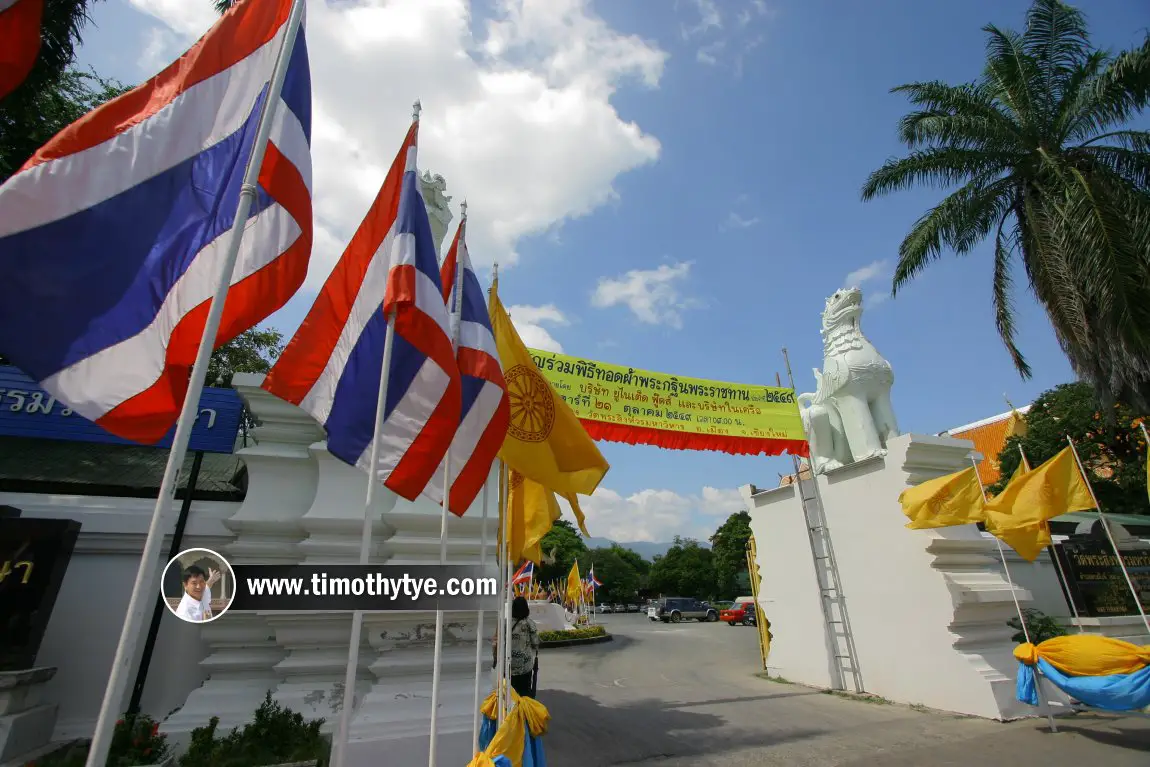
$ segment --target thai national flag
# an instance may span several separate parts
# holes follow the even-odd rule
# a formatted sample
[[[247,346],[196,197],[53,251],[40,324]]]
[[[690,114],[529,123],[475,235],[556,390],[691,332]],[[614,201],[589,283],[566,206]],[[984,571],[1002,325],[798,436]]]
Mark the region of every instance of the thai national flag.
[[[317,297],[313,307],[267,377],[262,388],[306,410],[326,428],[328,450],[343,461],[371,472],[370,459],[387,326],[386,316],[394,311],[394,330],[379,459],[373,473],[386,487],[405,499],[415,500],[423,491],[447,452],[460,420],[460,380],[449,332],[449,315],[442,299],[438,261],[425,205],[421,195],[416,161],[418,122],[413,123],[372,206]]]
[[[0,190],[0,351],[66,405],[119,437],[153,443],[165,435],[178,417],[237,208],[242,179],[292,6],[291,0],[238,3],[181,58],[151,80],[83,117],[44,145]],[[306,277],[312,242],[310,127],[311,93],[307,51],[300,28],[274,118],[254,204],[246,228],[216,343],[222,344],[272,314],[290,298]]]
[[[516,586],[529,583],[533,580],[534,565],[532,561],[527,561],[515,572],[512,578],[512,585]]]
[[[22,83],[31,71],[38,57],[41,45],[42,18],[44,9],[44,0],[0,0],[0,41],[4,41],[0,48],[0,100]]]
[[[604,585],[595,577],[593,566],[592,567],[589,572],[588,577],[588,582],[594,590]]]
[[[488,476],[508,430],[510,406],[483,292],[470,260],[465,238],[466,222],[464,217],[441,267],[441,280],[444,296],[453,319],[458,318],[458,323],[453,323],[454,337],[457,341],[456,352],[462,387],[461,421],[450,450],[451,489],[448,506],[453,513],[461,517],[472,504]],[[440,467],[424,492],[438,503],[443,501],[444,470]]]

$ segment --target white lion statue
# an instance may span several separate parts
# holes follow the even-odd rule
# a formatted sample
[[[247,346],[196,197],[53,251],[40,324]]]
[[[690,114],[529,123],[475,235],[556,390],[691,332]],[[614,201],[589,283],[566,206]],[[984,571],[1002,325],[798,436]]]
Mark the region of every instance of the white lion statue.
[[[800,394],[798,398],[803,422],[810,444],[812,469],[817,474],[872,457],[886,454],[886,442],[899,433],[890,398],[894,378],[891,366],[865,337],[860,326],[863,304],[861,291],[853,287],[836,291],[827,301],[822,316],[822,334],[824,345],[823,371],[814,370],[817,392]]]

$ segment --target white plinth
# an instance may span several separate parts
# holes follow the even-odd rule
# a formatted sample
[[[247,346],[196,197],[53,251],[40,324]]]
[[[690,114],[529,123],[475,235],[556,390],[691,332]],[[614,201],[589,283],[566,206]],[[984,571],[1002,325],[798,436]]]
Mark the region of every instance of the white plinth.
[[[18,760],[26,756],[30,757],[50,743],[55,725],[57,710],[56,705],[43,703],[44,686],[56,674],[56,669],[51,667],[40,667],[20,671],[0,672],[0,763]]]
[[[994,719],[1010,719],[1039,713],[1015,699],[1016,663],[1008,620],[1016,615],[1010,587],[1002,576],[994,543],[983,538],[974,525],[933,530],[909,530],[897,499],[905,488],[968,466],[973,443],[944,437],[904,435],[890,441],[888,455],[831,471],[818,479],[854,639],[864,691],[896,701]],[[773,638],[768,671],[795,682],[821,687],[834,687],[836,661],[831,651],[820,603],[821,597],[799,497],[794,485],[753,493],[746,487],[762,582],[759,604],[771,622]],[[1018,588],[1018,600],[1029,603],[1030,594]]]

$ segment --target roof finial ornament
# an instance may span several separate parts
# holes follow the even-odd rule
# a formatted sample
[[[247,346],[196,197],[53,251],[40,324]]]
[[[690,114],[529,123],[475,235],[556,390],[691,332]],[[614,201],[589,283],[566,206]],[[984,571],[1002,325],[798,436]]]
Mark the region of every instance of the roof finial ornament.
[[[422,106],[420,100],[417,99],[414,103],[412,109],[413,109],[412,116],[412,121],[418,121],[422,110]]]

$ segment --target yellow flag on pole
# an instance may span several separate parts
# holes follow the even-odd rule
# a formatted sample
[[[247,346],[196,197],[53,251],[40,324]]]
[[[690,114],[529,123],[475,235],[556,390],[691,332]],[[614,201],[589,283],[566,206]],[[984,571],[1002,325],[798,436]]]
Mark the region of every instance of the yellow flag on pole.
[[[508,505],[510,525],[509,555],[512,561],[529,560],[537,564],[542,564],[541,540],[561,515],[561,510],[554,493],[512,469],[509,475],[508,490]]]
[[[571,602],[576,604],[579,602],[581,594],[581,582],[577,559],[567,577],[566,593],[567,599]]]
[[[492,288],[489,311],[497,349],[507,384],[511,410],[509,428],[499,456],[511,469],[561,495],[592,494],[610,467],[571,409],[539,371],[513,325],[497,294],[497,288]]]
[[[902,492],[899,497],[904,513],[911,521],[905,526],[912,529],[929,529],[975,523],[985,520],[983,494],[976,468],[972,467],[958,472],[930,480]]]
[[[1089,489],[1078,467],[1072,448],[1068,446],[1042,465],[1013,479],[999,495],[987,503],[988,510],[1004,514],[1006,518],[998,517],[999,522],[1014,528],[1041,523],[1063,514],[1095,508]]]
[[[1044,549],[1052,543],[1051,533],[1047,521],[1019,526],[1012,526],[1013,521],[1009,513],[994,508],[988,503],[986,510],[987,517],[985,522],[986,530],[1008,545],[1024,559],[1031,562],[1035,561]],[[1024,458],[1007,484],[1007,487],[1020,480],[1029,470]]]

